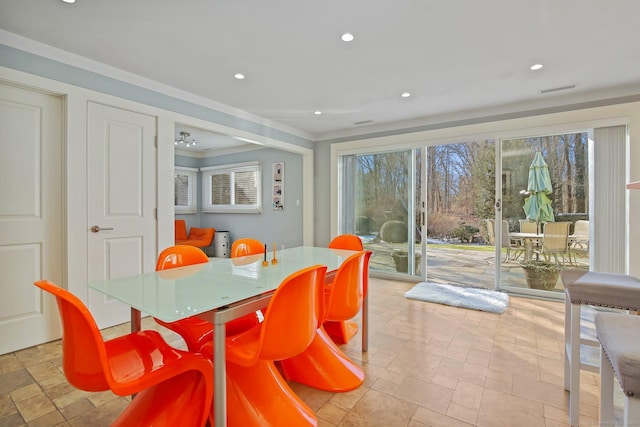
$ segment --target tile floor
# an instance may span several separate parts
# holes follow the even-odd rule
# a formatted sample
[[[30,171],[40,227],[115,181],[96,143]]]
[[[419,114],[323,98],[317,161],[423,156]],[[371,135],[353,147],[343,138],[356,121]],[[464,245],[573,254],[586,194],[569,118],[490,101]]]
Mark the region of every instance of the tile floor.
[[[511,297],[508,311],[500,315],[405,299],[403,294],[414,284],[371,278],[370,283],[370,332],[369,351],[362,354],[359,335],[344,347],[345,352],[365,366],[366,384],[352,392],[337,394],[319,391],[291,382],[292,387],[317,413],[320,426],[422,426],[545,427],[567,426],[568,393],[563,390],[563,303]],[[0,356],[0,426],[107,426],[128,403],[127,398],[116,396],[109,392],[89,393],[76,390],[67,383],[60,369],[61,342],[58,341]],[[582,371],[581,426],[598,426],[598,375]],[[106,337],[127,333],[129,326],[125,324],[103,331]],[[145,318],[142,326],[156,329],[155,322]],[[180,345],[175,335],[166,335],[169,342]]]

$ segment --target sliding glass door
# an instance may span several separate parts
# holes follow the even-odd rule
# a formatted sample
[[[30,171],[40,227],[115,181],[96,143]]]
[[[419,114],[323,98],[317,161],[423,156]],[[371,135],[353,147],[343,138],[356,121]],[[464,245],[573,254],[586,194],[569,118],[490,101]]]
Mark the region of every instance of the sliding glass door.
[[[567,268],[589,269],[590,264],[589,163],[587,131],[552,135],[501,140],[501,160],[502,180],[500,184],[500,206],[502,254],[500,265],[500,288],[512,292],[553,295],[557,296],[565,293],[558,275],[561,270]]]
[[[490,140],[477,140],[434,145],[426,148],[426,237],[427,245],[426,280],[433,282],[494,289],[495,283],[494,248],[484,230],[485,219],[494,217],[495,169],[495,144]]]
[[[499,150],[492,139],[431,145],[408,150],[342,156],[340,232],[358,234],[366,248],[372,250],[371,271],[387,276],[551,296],[563,292],[559,279],[543,288],[527,281],[527,269],[522,263],[538,264],[536,269],[590,268],[588,133],[580,132],[545,136],[501,140]],[[543,166],[547,188],[533,188],[533,166],[538,162]],[[549,233],[553,227],[566,227],[566,236]],[[545,224],[554,223],[545,237]]]
[[[421,150],[398,151],[344,156],[341,160],[342,193],[340,215],[340,232],[356,234],[361,238],[366,249],[373,251],[370,263],[371,270],[383,274],[421,277],[421,240],[420,207],[421,181],[414,178],[421,172]]]

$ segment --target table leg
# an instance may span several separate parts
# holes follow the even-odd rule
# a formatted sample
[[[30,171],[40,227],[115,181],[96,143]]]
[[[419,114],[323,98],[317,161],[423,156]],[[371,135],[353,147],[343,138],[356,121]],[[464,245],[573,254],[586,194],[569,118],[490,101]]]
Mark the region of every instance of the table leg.
[[[141,329],[141,311],[137,309],[131,307],[130,312],[130,319],[131,317],[130,328],[131,332],[134,333],[139,332]],[[131,399],[135,398],[136,394],[131,395]]]
[[[139,332],[141,329],[141,314],[140,310],[133,308],[131,308],[131,315],[130,313],[131,321],[131,331],[132,333]]]
[[[362,310],[362,351],[367,353],[368,349],[368,291],[364,297],[363,301]]]
[[[220,319],[217,312],[214,316],[214,385],[214,420],[216,426],[227,426],[226,385],[226,349],[225,347],[226,333],[225,321]]]

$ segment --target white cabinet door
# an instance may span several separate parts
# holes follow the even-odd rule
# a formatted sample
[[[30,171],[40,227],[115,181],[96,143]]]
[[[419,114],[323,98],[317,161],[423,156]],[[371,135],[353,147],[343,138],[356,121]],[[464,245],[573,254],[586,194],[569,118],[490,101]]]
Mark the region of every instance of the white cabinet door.
[[[34,286],[34,282],[41,279],[47,279],[62,287],[62,229],[62,101],[59,97],[0,83],[0,295],[0,355],[60,338],[61,334],[55,299]]]
[[[156,253],[156,149],[155,145],[157,128],[155,117],[90,102],[88,108],[87,146],[88,188],[88,277],[90,281],[140,274],[154,269]],[[89,289],[89,307],[101,329],[128,321],[130,317],[130,308]]]

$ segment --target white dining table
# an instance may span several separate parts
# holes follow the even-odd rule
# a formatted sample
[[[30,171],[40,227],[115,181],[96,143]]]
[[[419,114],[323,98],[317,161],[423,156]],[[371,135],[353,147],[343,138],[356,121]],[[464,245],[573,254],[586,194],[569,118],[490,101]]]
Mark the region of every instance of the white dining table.
[[[141,312],[167,322],[171,322],[193,316],[197,316],[212,322],[214,326],[214,413],[216,425],[225,426],[227,421],[225,343],[226,338],[225,323],[253,312],[267,305],[274,291],[287,276],[304,268],[319,264],[327,266],[328,271],[336,270],[354,251],[305,246],[285,249],[276,252],[277,263],[272,263],[273,251],[266,254],[267,266],[263,266],[264,254],[235,258],[213,258],[207,263],[160,271],[156,271],[134,276],[90,282],[88,287],[131,306],[131,331],[141,330]],[[368,336],[367,328],[368,318],[368,301],[366,293],[362,309],[362,350],[367,352]]]

